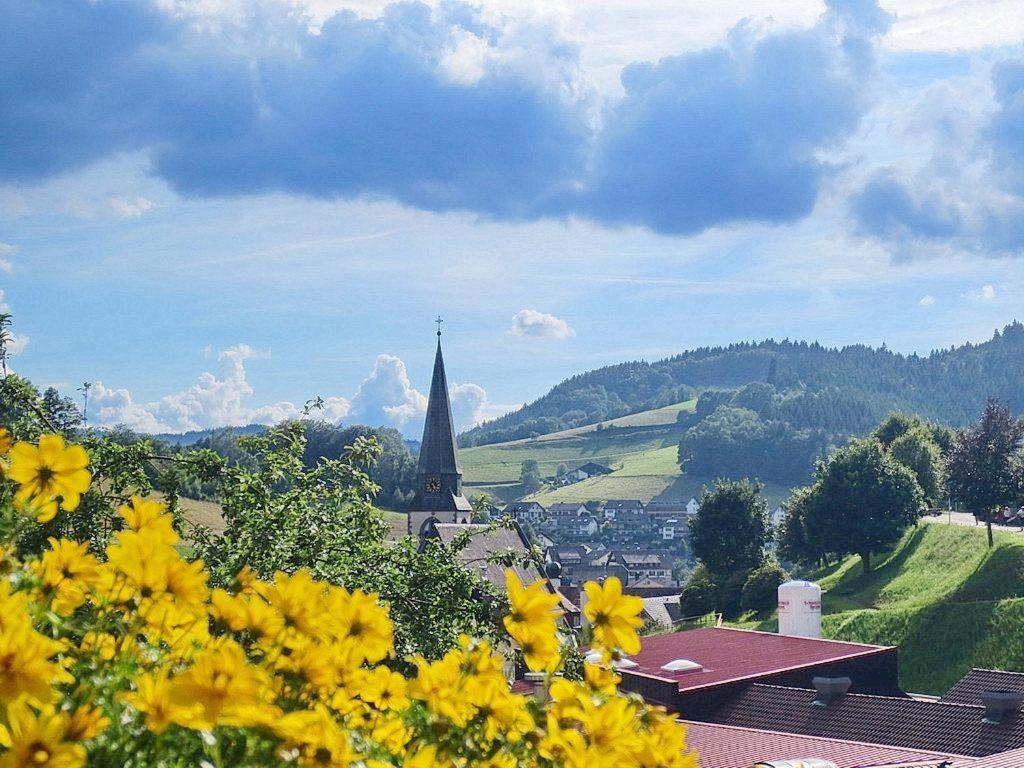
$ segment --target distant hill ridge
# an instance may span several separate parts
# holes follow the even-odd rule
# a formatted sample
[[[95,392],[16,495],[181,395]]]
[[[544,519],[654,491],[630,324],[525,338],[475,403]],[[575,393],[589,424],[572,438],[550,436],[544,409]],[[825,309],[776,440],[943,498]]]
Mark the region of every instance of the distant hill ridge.
[[[814,342],[769,340],[695,349],[656,362],[634,361],[608,366],[571,377],[534,402],[518,410],[478,426],[460,436],[460,444],[467,447],[538,436],[684,401],[708,389],[736,389],[755,382],[770,383],[779,393],[796,392],[822,403],[822,411],[842,412],[839,426],[852,432],[867,430],[893,410],[909,411],[952,426],[963,425],[978,415],[987,396],[997,397],[1015,412],[1024,411],[1024,324],[1014,321],[987,341],[938,350],[926,356],[907,355],[859,344],[833,349]]]

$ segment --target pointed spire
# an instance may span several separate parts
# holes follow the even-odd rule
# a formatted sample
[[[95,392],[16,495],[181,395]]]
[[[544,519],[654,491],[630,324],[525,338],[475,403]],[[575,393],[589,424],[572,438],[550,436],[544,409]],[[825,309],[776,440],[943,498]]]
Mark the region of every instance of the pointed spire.
[[[431,475],[460,474],[457,457],[457,445],[440,339],[440,325],[439,325],[437,346],[419,459],[419,474]]]

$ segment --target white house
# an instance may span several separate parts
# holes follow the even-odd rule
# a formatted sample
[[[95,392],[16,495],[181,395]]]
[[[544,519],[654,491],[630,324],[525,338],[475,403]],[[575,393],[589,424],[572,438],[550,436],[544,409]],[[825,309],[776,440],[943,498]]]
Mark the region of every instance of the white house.
[[[699,502],[694,498],[692,496],[686,506],[686,510],[688,514],[692,515],[696,515],[698,511],[699,507]]]

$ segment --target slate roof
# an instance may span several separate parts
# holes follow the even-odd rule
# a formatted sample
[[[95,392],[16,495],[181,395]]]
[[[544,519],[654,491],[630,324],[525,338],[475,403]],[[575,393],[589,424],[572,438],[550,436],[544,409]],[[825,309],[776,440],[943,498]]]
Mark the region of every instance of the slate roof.
[[[679,603],[680,595],[673,595],[643,598],[644,614],[652,621],[664,627],[673,627],[676,622],[683,618]]]
[[[1024,713],[1011,718],[998,725],[984,723],[985,707],[913,699],[853,694],[845,695],[826,706],[813,705],[817,693],[813,690],[753,684],[729,698],[706,718],[712,722],[744,727],[762,728],[806,735],[937,751],[948,754],[979,757],[1024,747]]]
[[[967,673],[939,700],[944,702],[977,705],[981,705],[981,693],[988,691],[1009,691],[1024,693],[1024,673],[982,669],[974,668]]]
[[[533,507],[538,507],[543,511],[545,508],[537,502],[515,502],[509,504],[504,507],[503,512],[506,514],[515,514],[519,512],[529,512]]]
[[[701,768],[749,768],[759,762],[773,760],[796,760],[814,758],[831,761],[839,768],[866,768],[878,766],[907,765],[921,764],[935,766],[942,760],[953,756],[931,751],[923,751],[865,743],[821,738],[763,730],[685,721],[686,739],[688,747],[697,753]]]
[[[584,505],[580,503],[560,502],[551,505],[547,508],[547,512],[552,515],[576,514]]]
[[[645,551],[638,552],[620,552],[616,553],[620,560],[629,567],[647,567],[670,568],[672,563],[671,556],[665,553]]]
[[[611,468],[592,462],[588,462],[576,468],[592,476],[596,474],[607,474],[612,472]]]
[[[647,504],[646,510],[649,514],[661,516],[668,515],[674,515],[689,516],[686,503],[687,502],[681,501],[652,501]]]
[[[643,509],[644,507],[643,503],[639,500],[621,500],[613,499],[605,502],[604,509],[620,510],[627,509]]]
[[[469,524],[435,523],[433,527],[441,543],[447,547],[462,533],[469,533],[468,544],[455,554],[461,563],[492,583],[499,591],[505,592],[505,569],[511,567],[523,584],[528,585],[544,578],[538,567],[525,567],[521,564],[510,565],[488,562],[491,554],[511,552],[519,556],[525,555],[529,549],[517,526],[512,528],[499,527],[493,528],[485,524]],[[578,613],[579,609],[560,594],[562,609],[568,613]]]
[[[439,335],[437,346],[423,434],[419,456],[419,472],[436,474],[453,473],[460,473],[457,455],[457,446],[444,365]]]
[[[629,671],[677,682],[680,691],[712,686],[821,665],[825,663],[882,653],[892,653],[892,648],[839,641],[785,636],[771,633],[722,627],[706,627],[682,632],[646,637],[640,653],[630,658],[639,665]],[[704,669],[673,676],[660,669],[669,660],[687,658],[701,664]]]

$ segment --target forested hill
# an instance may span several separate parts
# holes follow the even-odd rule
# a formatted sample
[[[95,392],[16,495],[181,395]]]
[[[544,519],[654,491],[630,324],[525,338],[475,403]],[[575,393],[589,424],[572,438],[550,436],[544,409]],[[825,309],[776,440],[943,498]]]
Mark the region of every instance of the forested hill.
[[[836,432],[861,433],[870,429],[892,410],[908,411],[956,427],[976,417],[987,397],[997,397],[1015,412],[1024,412],[1024,324],[1014,321],[989,341],[936,351],[927,356],[897,354],[888,349],[857,345],[829,349],[816,342],[766,341],[696,349],[656,362],[627,362],[579,374],[555,386],[549,393],[518,410],[470,430],[459,438],[463,446],[493,443],[551,433],[689,399],[705,391],[719,389],[738,390],[757,381],[771,385],[780,404],[789,414],[789,422]]]

